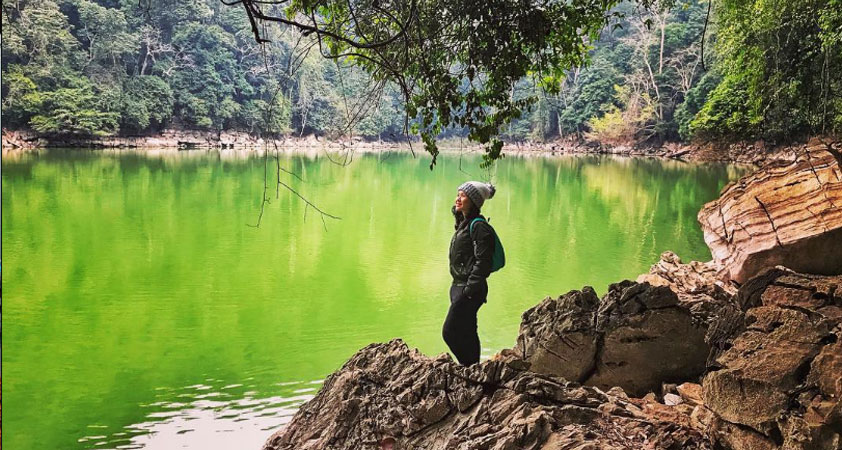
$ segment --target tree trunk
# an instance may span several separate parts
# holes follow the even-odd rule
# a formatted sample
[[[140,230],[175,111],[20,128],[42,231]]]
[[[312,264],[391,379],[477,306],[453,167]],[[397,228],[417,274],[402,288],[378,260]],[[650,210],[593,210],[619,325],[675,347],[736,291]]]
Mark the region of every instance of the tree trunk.
[[[145,54],[140,72],[141,77],[144,74],[147,67],[149,56],[149,52],[147,47],[145,53]]]
[[[660,27],[661,32],[660,39],[659,62],[659,67],[658,71],[659,75],[662,74],[663,66],[663,58],[665,35],[665,28],[666,16],[659,15]]]

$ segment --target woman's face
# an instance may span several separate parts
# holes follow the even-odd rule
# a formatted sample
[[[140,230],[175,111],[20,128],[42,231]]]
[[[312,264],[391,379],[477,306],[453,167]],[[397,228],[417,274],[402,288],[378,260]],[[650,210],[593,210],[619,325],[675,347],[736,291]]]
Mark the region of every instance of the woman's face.
[[[455,200],[455,208],[457,212],[462,212],[463,214],[471,210],[472,204],[470,199],[464,192],[460,190]]]

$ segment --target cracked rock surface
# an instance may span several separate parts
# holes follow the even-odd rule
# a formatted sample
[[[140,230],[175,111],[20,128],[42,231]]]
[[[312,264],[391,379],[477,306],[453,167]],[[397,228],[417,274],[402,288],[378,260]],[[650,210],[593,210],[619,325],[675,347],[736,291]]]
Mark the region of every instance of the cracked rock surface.
[[[465,369],[444,356],[432,359],[410,349],[399,339],[385,344],[373,344],[359,351],[338,371],[329,377],[317,396],[302,407],[288,426],[271,437],[265,445],[264,450],[353,449],[512,449],[650,449],[711,449],[703,435],[688,425],[662,418],[662,412],[645,406],[646,402],[630,400],[621,390],[615,389],[608,393],[550,376],[523,370],[523,364],[490,360]]]
[[[825,277],[799,274],[783,269],[774,269],[744,284],[736,296],[745,310],[740,328],[726,341],[726,349],[717,357],[702,383],[704,403],[719,419],[717,440],[732,448],[778,449],[799,450],[842,449],[842,340],[842,276]]]
[[[827,144],[815,139],[801,151],[794,162],[767,166],[726,186],[718,199],[706,204],[698,215],[706,242],[711,250],[714,264],[721,267],[721,277],[741,283],[776,265],[784,265],[796,271],[830,275],[842,272],[842,175],[842,151],[839,143]]]

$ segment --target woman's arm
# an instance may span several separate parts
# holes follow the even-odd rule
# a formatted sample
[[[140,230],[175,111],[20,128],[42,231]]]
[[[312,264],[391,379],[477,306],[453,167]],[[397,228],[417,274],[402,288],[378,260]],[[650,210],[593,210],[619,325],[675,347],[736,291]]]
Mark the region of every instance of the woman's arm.
[[[490,274],[492,265],[492,259],[494,251],[494,242],[493,232],[489,224],[483,220],[474,223],[471,235],[473,243],[475,261],[471,268],[465,290],[465,292],[469,297],[473,293],[477,292],[477,287],[483,283]]]

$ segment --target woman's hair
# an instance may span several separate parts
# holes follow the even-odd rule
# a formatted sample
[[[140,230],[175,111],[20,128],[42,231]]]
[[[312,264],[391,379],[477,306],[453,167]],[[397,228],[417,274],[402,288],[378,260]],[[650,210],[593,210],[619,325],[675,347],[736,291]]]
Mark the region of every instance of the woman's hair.
[[[462,214],[461,212],[457,212],[455,206],[452,206],[452,212],[454,216],[455,222],[455,229],[458,229],[460,225],[466,218],[466,215]],[[471,204],[471,208],[470,212],[467,216],[472,218],[480,215],[480,208],[477,208],[475,204]]]

